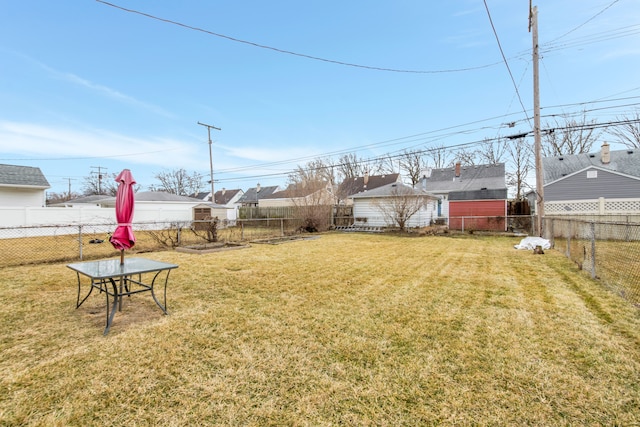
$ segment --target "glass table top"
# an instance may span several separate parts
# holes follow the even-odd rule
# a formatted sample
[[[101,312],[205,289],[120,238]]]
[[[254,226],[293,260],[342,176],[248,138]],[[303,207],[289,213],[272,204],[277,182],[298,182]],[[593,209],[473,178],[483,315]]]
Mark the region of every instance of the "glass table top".
[[[178,267],[178,265],[142,258],[129,258],[125,257],[122,265],[119,258],[115,259],[92,261],[68,264],[67,267],[89,277],[96,279],[127,276],[137,274],[173,269]]]

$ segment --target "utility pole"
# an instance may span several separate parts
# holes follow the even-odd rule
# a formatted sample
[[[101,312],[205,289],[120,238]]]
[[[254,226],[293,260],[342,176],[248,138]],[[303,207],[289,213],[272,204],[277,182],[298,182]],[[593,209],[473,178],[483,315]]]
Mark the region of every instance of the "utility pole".
[[[63,178],[66,179],[68,182],[68,200],[72,199],[71,198],[71,181],[76,179],[72,178]]]
[[[220,131],[222,129],[211,125],[205,124],[198,121],[197,123],[202,126],[206,127],[208,131],[209,156],[210,160],[210,172],[211,194],[211,200],[212,204],[215,203],[215,198],[214,185],[213,174],[212,151],[212,143],[210,131],[213,129]]]
[[[537,6],[531,6],[531,0],[530,1],[530,12],[529,31],[532,32],[533,48],[533,84],[534,116],[534,145],[535,157],[536,179],[536,196],[537,203],[536,207],[537,217],[537,226],[539,236],[544,235],[542,230],[544,213],[544,180],[542,166],[540,124],[540,110],[539,87],[539,67],[538,34]]]
[[[99,166],[93,166],[90,168],[95,169],[97,169],[98,185],[98,194],[102,196],[101,183],[103,175],[102,174],[102,170],[106,170],[107,168]],[[96,172],[91,172],[94,173]]]

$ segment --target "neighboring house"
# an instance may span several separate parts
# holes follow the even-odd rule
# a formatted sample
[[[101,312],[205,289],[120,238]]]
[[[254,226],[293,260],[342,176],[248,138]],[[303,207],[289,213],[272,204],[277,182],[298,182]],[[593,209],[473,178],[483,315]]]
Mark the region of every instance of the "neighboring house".
[[[235,206],[244,193],[241,189],[227,190],[223,188],[222,190],[216,191],[214,201],[215,204],[222,205],[230,207],[235,207]]]
[[[190,195],[190,197],[196,198],[202,201],[208,202],[211,201],[211,191],[206,191],[204,192],[200,192]]]
[[[74,207],[97,206],[101,206],[103,201],[107,200],[109,201],[113,199],[113,196],[99,195],[91,195],[87,196],[84,196],[62,202],[48,204],[49,207]]]
[[[371,190],[367,190],[351,196],[353,204],[354,226],[386,227],[397,227],[396,218],[405,215],[408,210],[415,211],[407,220],[405,228],[423,227],[431,224],[436,218],[439,197],[425,191],[424,189],[411,187],[400,182],[393,182]]]
[[[251,188],[246,191],[237,201],[242,207],[258,207],[259,200],[270,195],[275,192],[279,190],[279,186],[272,186],[262,187],[258,183],[257,187]]]
[[[611,151],[609,144],[603,143],[600,153],[586,153],[543,158],[542,163],[544,175],[544,215],[568,215],[636,214],[640,213],[640,150],[627,149]]]
[[[196,207],[201,208],[205,206],[211,209],[210,213],[211,217],[217,217],[221,219],[227,219],[229,208],[223,206],[204,203],[200,200],[192,197],[177,195],[165,192],[156,191],[136,192],[135,195],[134,222],[147,221],[147,212],[153,213],[157,221],[162,221],[164,217],[168,221],[183,221],[187,219],[191,220],[195,219],[195,211]],[[115,197],[102,202],[102,207],[115,207]]]
[[[401,178],[399,173],[380,175],[369,175],[367,172],[363,177],[359,177],[346,179],[339,185],[336,194],[341,204],[352,204],[353,200],[349,196],[377,188],[382,186],[401,181]]]
[[[46,202],[46,196],[45,192],[50,186],[47,180],[39,168],[35,167],[23,166],[0,164],[0,206],[37,207],[45,206]]]
[[[237,218],[238,207],[240,207],[239,199],[243,196],[244,192],[240,189],[226,190],[224,188],[215,192],[214,204],[217,205],[229,208],[227,212],[226,219],[230,221],[235,221]],[[191,196],[203,201],[211,201],[211,191],[207,192],[203,192],[197,193]]]
[[[299,206],[333,206],[336,202],[330,183],[322,183],[311,183],[307,185],[295,184],[289,185],[287,189],[275,192],[259,200],[259,208]]]
[[[421,181],[422,188],[433,194],[441,197],[441,203],[438,207],[438,216],[448,219],[449,229],[478,230],[489,230],[502,231],[506,230],[507,224],[506,219],[508,206],[507,199],[507,191],[504,163],[481,165],[462,166],[457,162],[454,167],[431,170],[424,175]]]

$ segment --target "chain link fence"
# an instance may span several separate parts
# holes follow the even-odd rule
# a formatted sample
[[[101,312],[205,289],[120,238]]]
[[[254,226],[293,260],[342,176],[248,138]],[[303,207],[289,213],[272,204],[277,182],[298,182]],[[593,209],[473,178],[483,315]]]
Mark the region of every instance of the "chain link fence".
[[[609,218],[605,221],[551,217],[544,217],[544,237],[550,240],[554,249],[563,253],[570,259],[577,264],[579,268],[590,273],[591,277],[597,279],[634,304],[640,306],[640,222],[622,221],[618,218]]]
[[[120,254],[108,241],[117,224],[111,222],[101,224],[68,224],[64,225],[0,228],[0,267],[53,262],[69,262],[111,257]],[[279,219],[261,219],[239,220],[233,222],[212,220],[200,221],[148,222],[133,224],[136,240],[135,246],[126,254],[132,254],[164,250],[173,248],[203,245],[213,242],[226,243],[244,243],[267,241],[301,233],[302,220],[281,218]]]

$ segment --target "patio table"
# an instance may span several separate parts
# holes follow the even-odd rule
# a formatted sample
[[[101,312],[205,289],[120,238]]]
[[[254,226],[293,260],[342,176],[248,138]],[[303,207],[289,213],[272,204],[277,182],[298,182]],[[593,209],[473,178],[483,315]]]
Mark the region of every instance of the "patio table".
[[[118,306],[122,309],[122,297],[144,292],[150,292],[153,299],[164,313],[168,314],[166,307],[166,292],[169,275],[172,269],[178,268],[178,265],[142,258],[125,258],[124,263],[119,259],[100,260],[68,264],[67,267],[75,271],[77,275],[78,285],[78,292],[76,304],[76,308],[80,307],[92,293],[94,288],[106,294],[106,324],[104,335],[108,333]],[[164,283],[163,304],[158,300],[155,290],[156,280]],[[90,278],[90,285],[88,292],[81,301],[82,276]],[[110,296],[114,300],[110,309]]]

